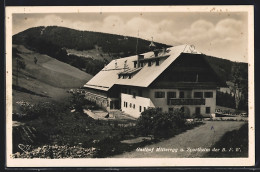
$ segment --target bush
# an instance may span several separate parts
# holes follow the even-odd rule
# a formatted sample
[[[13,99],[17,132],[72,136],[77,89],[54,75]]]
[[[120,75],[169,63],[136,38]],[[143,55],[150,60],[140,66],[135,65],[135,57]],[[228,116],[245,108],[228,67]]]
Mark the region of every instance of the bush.
[[[69,146],[65,145],[61,146],[55,145],[43,145],[43,146],[24,152],[20,153],[20,152],[13,154],[13,158],[43,158],[52,159],[71,158],[91,158],[95,152],[95,148],[92,147],[88,148],[84,148],[80,146]]]
[[[103,139],[97,143],[96,148],[97,146],[96,151],[96,155],[95,153],[94,157],[99,158],[103,158],[109,156],[115,155],[116,154],[121,153],[120,150],[120,143],[119,138],[115,137],[107,137]]]
[[[175,111],[170,113],[164,112],[162,112],[158,109],[151,108],[143,112],[137,121],[137,126],[136,124],[137,129],[140,134],[145,136],[152,135],[156,138],[158,138],[162,137],[162,138],[171,136],[175,131],[184,127],[185,127],[185,124],[186,120],[184,119],[184,115],[182,111],[176,110]]]
[[[230,151],[225,151],[215,152],[211,151],[204,155],[204,157],[222,158],[222,157],[226,158],[231,157],[248,157],[248,123],[243,124],[240,129],[227,132],[222,136],[220,140],[215,143],[212,147],[221,149],[225,148],[227,150],[232,150]]]
[[[201,121],[202,121],[203,117],[201,114],[193,114],[192,117]]]
[[[76,111],[82,113],[83,111],[84,104],[85,106],[87,103],[87,101],[84,97],[84,95],[75,94],[74,93],[71,101],[71,105],[72,103],[73,109],[74,107]]]
[[[34,105],[32,105],[26,102],[18,102],[19,106],[20,104],[21,113],[13,113],[13,120],[31,120],[37,118],[41,116],[51,117],[52,115],[52,118],[57,111],[58,111],[57,106],[54,105],[48,102],[45,102]]]

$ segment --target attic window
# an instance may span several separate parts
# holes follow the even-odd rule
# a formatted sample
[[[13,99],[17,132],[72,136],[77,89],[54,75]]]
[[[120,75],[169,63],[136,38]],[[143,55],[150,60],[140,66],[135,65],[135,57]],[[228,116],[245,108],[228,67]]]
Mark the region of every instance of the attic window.
[[[134,61],[134,68],[138,67],[137,66],[137,61]]]
[[[159,59],[156,59],[156,66],[159,66]]]
[[[153,64],[152,63],[151,61],[148,61],[148,65],[149,67]]]

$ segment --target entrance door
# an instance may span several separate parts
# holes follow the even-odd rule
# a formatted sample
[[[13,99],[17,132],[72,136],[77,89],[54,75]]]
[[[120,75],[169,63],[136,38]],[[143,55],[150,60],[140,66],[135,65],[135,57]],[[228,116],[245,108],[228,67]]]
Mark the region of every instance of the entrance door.
[[[182,111],[183,113],[186,118],[190,117],[190,109],[188,107],[184,106],[185,107],[181,107],[180,109],[181,113]]]

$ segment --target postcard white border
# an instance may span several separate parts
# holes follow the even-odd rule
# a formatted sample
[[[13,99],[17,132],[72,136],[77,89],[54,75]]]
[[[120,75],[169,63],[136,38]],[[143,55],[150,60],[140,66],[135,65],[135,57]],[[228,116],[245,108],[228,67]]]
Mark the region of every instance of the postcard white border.
[[[130,167],[163,166],[240,166],[253,166],[255,163],[255,135],[254,88],[254,6],[250,5],[233,5],[229,6],[137,6],[84,6],[76,7],[78,6],[69,7],[61,6],[21,7],[6,7],[6,21],[5,25],[6,31],[6,108],[6,166],[9,167]],[[249,67],[248,71],[249,93],[249,158],[133,158],[135,159],[123,158],[77,159],[15,159],[11,158],[12,152],[12,14],[17,13],[85,13],[89,12],[248,12],[248,59]]]

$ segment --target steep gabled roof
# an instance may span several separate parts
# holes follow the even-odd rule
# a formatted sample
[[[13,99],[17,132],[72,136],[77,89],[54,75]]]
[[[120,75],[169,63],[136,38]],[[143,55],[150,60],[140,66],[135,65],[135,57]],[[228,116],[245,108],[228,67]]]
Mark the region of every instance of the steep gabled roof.
[[[181,53],[185,53],[202,54],[195,50],[193,46],[187,45],[181,45],[179,46],[172,47],[167,50],[163,56],[169,56],[165,59],[164,57],[160,62],[160,66],[156,66],[155,63],[150,66],[147,64],[142,67],[134,76],[129,79],[128,78],[124,79],[118,77],[119,72],[123,74],[129,71],[134,70],[134,61],[138,60],[137,55],[114,60],[113,60],[96,75],[89,81],[84,85],[84,87],[97,89],[105,91],[108,91],[112,86],[116,84],[121,85],[127,85],[132,86],[147,87],[171,64],[172,64]],[[153,52],[149,52],[144,54],[144,59],[152,58],[154,53]]]

